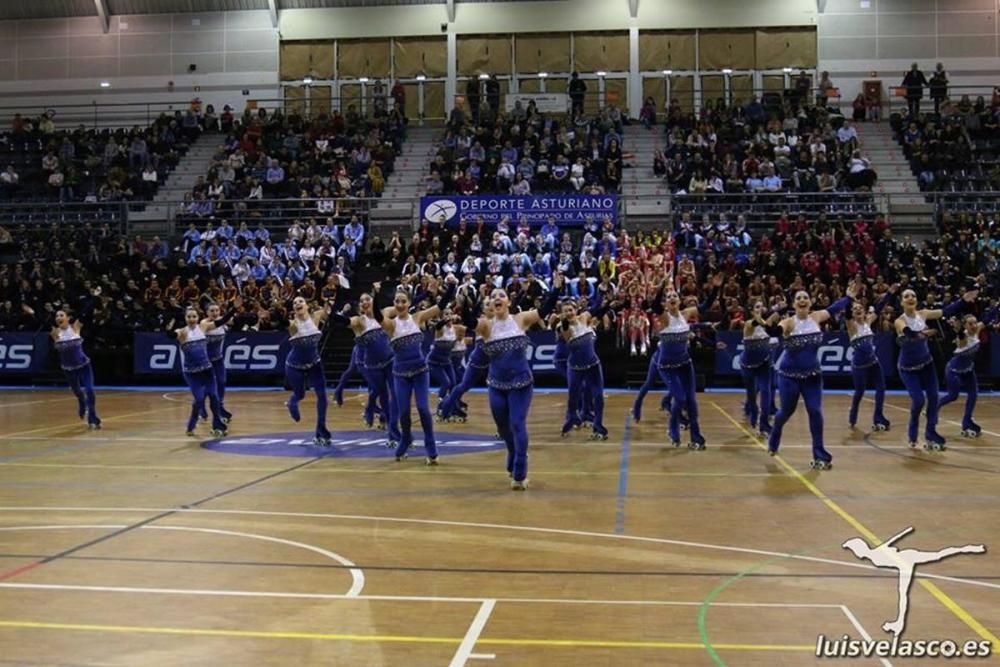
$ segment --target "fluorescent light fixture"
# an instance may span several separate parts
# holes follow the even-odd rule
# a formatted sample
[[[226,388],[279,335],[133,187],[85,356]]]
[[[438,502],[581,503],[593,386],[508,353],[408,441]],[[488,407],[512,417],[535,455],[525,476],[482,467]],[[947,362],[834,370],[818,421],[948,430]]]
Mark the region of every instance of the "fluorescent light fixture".
[[[732,74],[733,70],[729,68],[725,68],[721,71],[725,74]]]
[[[425,81],[427,77],[425,75],[421,74],[415,77],[417,81]]]
[[[793,68],[789,67],[782,68],[784,73],[789,73],[793,72]]]
[[[367,77],[360,77],[359,80],[360,83],[367,83],[369,82],[369,78]]]
[[[485,80],[489,79],[489,75],[484,73],[482,74],[480,74],[478,78],[481,80]]]
[[[672,70],[668,69],[662,71],[663,74],[668,76],[672,74],[673,72]]]
[[[310,85],[313,83],[314,79],[310,76],[306,76],[305,78],[304,76],[303,83],[306,85]]]
[[[596,74],[597,76],[602,77],[606,76],[607,74],[607,72],[602,70],[603,71],[597,71]]]
[[[538,77],[541,78],[546,78],[548,75],[548,73],[546,72],[538,72]]]
[[[108,88],[111,86],[110,82],[106,81],[101,81],[99,85],[103,88]]]

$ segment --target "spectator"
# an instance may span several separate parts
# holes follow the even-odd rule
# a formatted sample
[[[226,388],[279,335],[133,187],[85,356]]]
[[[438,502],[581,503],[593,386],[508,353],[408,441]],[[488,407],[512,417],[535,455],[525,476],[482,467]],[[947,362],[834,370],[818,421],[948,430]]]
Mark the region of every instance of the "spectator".
[[[929,82],[930,94],[934,104],[934,112],[939,114],[942,103],[947,99],[948,79],[942,63],[938,62]]]
[[[911,66],[910,70],[906,73],[901,84],[905,89],[905,95],[907,100],[909,116],[914,119],[919,113],[920,102],[923,96],[923,88],[928,84],[923,72],[919,68],[918,63],[914,62]]]

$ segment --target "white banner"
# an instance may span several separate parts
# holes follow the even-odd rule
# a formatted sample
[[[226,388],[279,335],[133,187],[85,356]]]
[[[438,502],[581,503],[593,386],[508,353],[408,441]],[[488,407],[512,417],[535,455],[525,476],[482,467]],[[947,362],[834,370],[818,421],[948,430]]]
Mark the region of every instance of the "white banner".
[[[528,106],[529,102],[534,102],[539,112],[546,113],[566,113],[569,108],[569,96],[564,93],[525,93],[523,94],[507,94],[505,97],[505,107],[508,112],[513,111],[516,101],[520,101],[525,110]]]

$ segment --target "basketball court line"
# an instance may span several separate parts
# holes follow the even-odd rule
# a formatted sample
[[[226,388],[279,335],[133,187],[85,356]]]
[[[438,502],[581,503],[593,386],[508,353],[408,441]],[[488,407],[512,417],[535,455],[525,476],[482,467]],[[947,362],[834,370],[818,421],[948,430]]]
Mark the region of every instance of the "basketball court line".
[[[849,608],[845,605],[841,605],[841,609],[843,613],[865,641],[870,642],[874,641],[872,637]],[[879,658],[879,661],[882,667],[892,667],[892,664],[886,658]]]
[[[3,434],[0,434],[0,440],[35,433],[53,430],[59,430],[76,427],[84,427],[87,425],[79,420],[69,423],[49,426]],[[106,423],[138,416],[145,416],[173,410],[175,408],[160,408],[162,409],[146,410],[123,414],[115,415],[102,419],[102,423]]]
[[[805,477],[779,455],[773,457],[790,476],[794,477],[825,505],[872,543],[878,544],[883,541],[862,523],[829,497],[812,482]],[[926,577],[915,577],[922,587],[958,618],[983,639],[990,641],[995,646],[1000,646],[1000,639],[978,621],[967,611]],[[711,401],[713,407],[762,449],[767,449],[765,445],[730,415],[718,404],[718,403]]]
[[[346,521],[359,521],[446,526],[490,530],[498,530],[617,540],[649,544],[660,544],[746,554],[757,556],[772,556],[802,561],[814,562],[850,568],[877,571],[875,567],[864,563],[838,560],[758,549],[645,536],[508,524],[504,524],[368,515],[358,515],[306,512],[285,512],[254,510],[214,509],[184,507],[169,509],[144,508],[132,507],[2,506],[0,512],[75,512],[144,514],[169,511],[177,515],[223,515],[269,517],[327,519]],[[1000,590],[1000,584],[930,573],[917,572],[914,577],[959,583],[984,588]]]
[[[59,402],[73,401],[78,400],[74,397],[64,397],[62,398],[55,398],[39,400],[10,403],[6,403],[0,402],[0,409],[5,408],[26,406],[27,405],[43,404]]]
[[[910,409],[892,404],[886,400],[885,405],[886,406],[905,413],[909,415],[910,413]],[[982,433],[1000,438],[1000,433],[984,429],[983,428]],[[962,427],[961,422],[948,419],[941,419],[939,420],[957,426]],[[874,400],[865,398],[866,401],[874,403]],[[950,444],[948,448],[953,448]]]

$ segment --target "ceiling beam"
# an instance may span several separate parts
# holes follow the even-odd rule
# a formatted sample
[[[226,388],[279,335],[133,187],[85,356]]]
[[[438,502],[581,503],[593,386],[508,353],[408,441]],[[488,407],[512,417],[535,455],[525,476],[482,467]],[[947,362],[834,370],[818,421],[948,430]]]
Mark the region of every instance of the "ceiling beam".
[[[268,0],[268,9],[273,29],[274,28],[278,28],[279,22],[277,0]]]
[[[98,17],[102,30],[105,34],[109,32],[109,11],[105,0],[94,0],[94,2]]]

